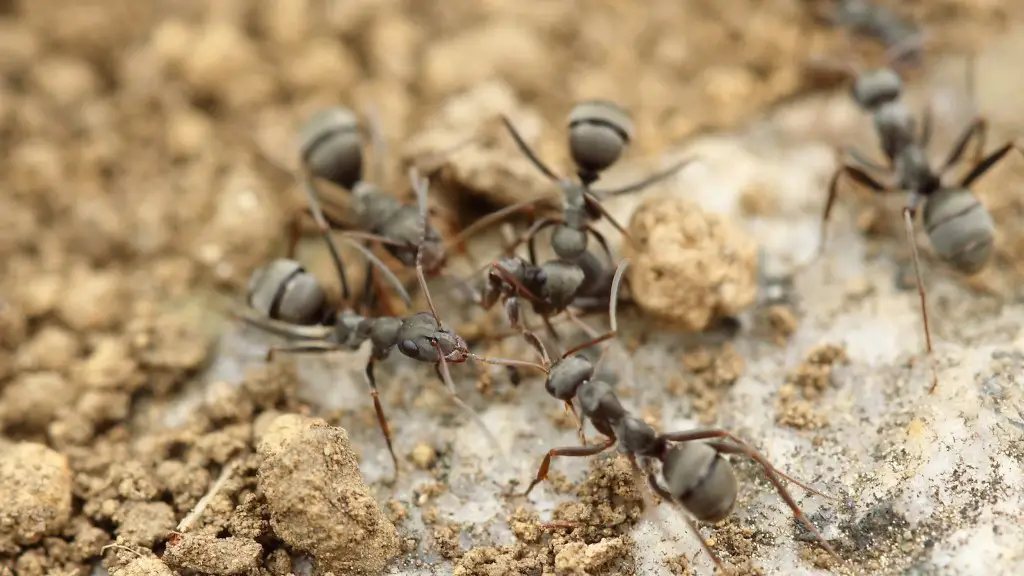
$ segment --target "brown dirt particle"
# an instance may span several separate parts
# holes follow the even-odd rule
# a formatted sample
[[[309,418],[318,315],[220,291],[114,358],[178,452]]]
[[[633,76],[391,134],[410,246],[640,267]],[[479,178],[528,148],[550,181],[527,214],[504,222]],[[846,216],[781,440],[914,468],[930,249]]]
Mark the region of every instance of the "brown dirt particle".
[[[435,526],[432,533],[434,547],[441,556],[448,559],[454,559],[460,557],[463,553],[460,542],[460,527],[456,524],[443,524],[445,525]]]
[[[23,371],[46,370],[59,371],[66,374],[68,368],[79,355],[81,348],[79,341],[75,335],[69,331],[60,327],[50,325],[42,328],[18,349],[16,357],[16,367]]]
[[[260,439],[258,450],[264,460],[259,469],[259,485],[266,498],[274,533],[293,548],[311,553],[322,570],[346,574],[380,574],[390,559],[399,553],[397,530],[380,508],[363,482],[345,430],[328,426],[322,421],[295,415],[282,415],[275,420]]]
[[[19,545],[36,544],[43,536],[60,531],[69,522],[71,511],[72,477],[66,457],[42,445],[33,443],[20,443],[12,445],[0,445],[0,552],[14,553]]]
[[[204,533],[188,534],[173,533],[170,537],[162,560],[171,566],[180,569],[197,571],[208,574],[221,575],[247,574],[261,566],[263,549],[260,544],[250,539],[237,537],[219,538]]]
[[[843,347],[832,344],[825,344],[816,347],[809,352],[802,363],[789,373],[786,380],[800,389],[805,397],[809,399],[815,399],[830,386],[833,365],[837,363],[841,364],[847,362],[847,356]]]
[[[57,312],[59,317],[69,326],[78,331],[92,331],[114,328],[120,323],[126,310],[124,306],[124,285],[122,276],[116,272],[91,270],[79,268],[73,271],[67,284],[63,298],[59,299]]]
[[[630,554],[630,546],[625,538],[619,537],[601,539],[600,543],[586,544],[582,542],[571,542],[563,546],[555,554],[555,570],[557,574],[587,576],[593,574],[614,559],[622,558]]]
[[[630,219],[629,230],[638,247],[630,250],[633,261],[628,271],[634,299],[648,313],[684,330],[699,331],[706,329],[716,318],[736,315],[754,302],[757,288],[757,246],[753,239],[715,214],[706,213],[696,204],[684,199],[651,196],[643,201]]]
[[[433,447],[425,443],[418,443],[410,453],[410,458],[417,467],[424,470],[433,466],[437,459],[437,452]]]
[[[775,345],[783,346],[796,331],[799,325],[799,321],[794,312],[792,307],[784,305],[771,305],[765,312],[766,317]]]
[[[75,390],[61,374],[54,372],[39,372],[37,373],[25,373],[4,388],[0,394],[0,419],[7,428],[21,428],[29,432],[42,432],[53,421],[59,410],[75,400]]]
[[[119,539],[129,543],[152,548],[155,543],[163,539],[174,529],[176,522],[174,510],[168,505],[162,502],[134,502],[126,505],[120,515],[119,525],[115,532]]]
[[[174,574],[170,568],[161,560],[154,558],[137,558],[126,565],[111,572],[111,576],[173,576]]]

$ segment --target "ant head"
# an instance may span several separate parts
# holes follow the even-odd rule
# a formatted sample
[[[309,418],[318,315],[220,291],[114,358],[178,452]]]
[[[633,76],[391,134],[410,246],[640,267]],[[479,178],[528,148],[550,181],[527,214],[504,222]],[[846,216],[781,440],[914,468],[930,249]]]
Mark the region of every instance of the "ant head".
[[[247,284],[247,299],[250,306],[257,311],[272,319],[298,325],[311,325],[319,323],[327,317],[328,305],[326,295],[318,280],[294,260],[278,259],[254,271]]]
[[[470,352],[467,344],[462,337],[447,329],[440,329],[435,332],[434,339],[448,363],[461,363],[466,361],[470,356]]]
[[[670,494],[699,520],[707,522],[716,522],[725,518],[731,512],[737,496],[738,486],[732,466],[711,446],[702,442],[687,442],[672,446],[665,455],[662,471]]]
[[[581,385],[593,376],[594,368],[592,363],[584,355],[575,355],[558,360],[551,368],[545,383],[545,388],[550,395],[565,402],[571,400],[576,394]]]
[[[349,108],[336,107],[322,110],[312,115],[301,128],[299,134],[299,147],[302,160],[313,175],[332,182],[347,189],[352,189],[362,178],[363,156],[358,117]]]
[[[589,100],[577,104],[569,114],[569,145],[571,155],[580,172],[594,174],[602,172],[617,161],[632,139],[634,128],[633,122],[626,111],[616,103],[606,100]]]

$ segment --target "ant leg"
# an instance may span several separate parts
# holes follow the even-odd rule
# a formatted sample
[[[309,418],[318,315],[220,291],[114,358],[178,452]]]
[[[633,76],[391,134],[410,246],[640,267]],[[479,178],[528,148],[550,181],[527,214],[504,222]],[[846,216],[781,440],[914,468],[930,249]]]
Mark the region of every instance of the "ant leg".
[[[450,374],[448,364],[438,342],[432,339],[431,343],[434,347],[436,351],[438,361],[434,364],[435,372],[444,385],[454,403],[461,409],[479,426],[486,437],[496,448],[499,452],[503,452],[501,445],[483,421],[479,414],[467,404],[458,396]]]
[[[636,243],[626,229],[611,214],[590,191],[584,193],[584,199],[586,204],[591,208],[597,211],[618,231],[623,235],[632,246],[637,247]]]
[[[393,462],[394,470],[394,476],[391,483],[396,482],[399,472],[398,460],[393,448],[391,432],[380,400],[374,372],[374,366],[377,360],[372,354],[365,368],[365,372],[370,388],[370,392],[377,418],[379,427],[385,439],[387,447]]]
[[[411,307],[412,303],[411,298],[405,288],[395,274],[367,247],[362,244],[351,239],[347,232],[343,239],[351,246],[360,252],[366,259],[368,264],[366,277],[364,280],[364,298],[366,288],[371,286],[379,291],[382,296],[383,292],[378,280],[372,273],[373,267],[376,267],[384,277],[392,286],[402,299],[406,306]]]
[[[933,393],[937,387],[938,381],[934,358],[932,351],[932,343],[927,310],[927,297],[920,271],[920,263],[915,238],[915,229],[913,221],[916,213],[919,196],[915,195],[911,197],[910,204],[903,209],[903,215],[908,242],[911,247],[917,287],[920,301],[922,319],[926,343],[926,353],[930,361],[932,372],[932,384],[928,393]]]
[[[777,475],[783,479],[799,486],[806,491],[820,497],[835,501],[840,501],[840,499],[823,493],[816,489],[772,466],[772,471]],[[708,445],[714,447],[716,451],[730,454],[745,455],[747,454],[746,450],[733,443],[722,441],[707,441]]]
[[[554,327],[549,317],[545,315],[542,315],[542,319],[548,332],[556,342],[561,342],[561,336]]]
[[[975,181],[981,177],[996,164],[1003,159],[1011,149],[1015,149],[1024,156],[1024,149],[1014,142],[1010,142],[1005,144],[978,162],[970,172],[965,176],[961,182],[962,187],[967,188],[971,186]]]
[[[416,192],[422,228],[422,233],[417,246],[415,261],[415,266],[418,282],[437,325],[441,328],[442,324],[434,304],[426,280],[423,267],[423,248],[426,241],[428,226],[428,215],[427,196],[429,188],[429,182],[420,178],[418,170],[412,166],[409,170],[409,177]]]
[[[340,350],[340,347],[335,344],[328,342],[310,342],[301,344],[272,346],[268,350],[266,357],[266,362],[272,362],[275,357],[278,353],[290,353],[294,354],[307,353],[320,353]]]
[[[604,191],[593,189],[588,189],[588,201],[597,201],[602,198],[614,197],[639,191],[670,177],[692,162],[694,158],[686,158],[674,164],[667,169],[649,176],[638,182],[615,189]]]
[[[728,574],[729,572],[725,567],[718,555],[712,550],[702,536],[696,523],[685,510],[682,515],[692,531],[697,537],[700,542],[702,547],[721,572]],[[659,497],[668,502],[675,502],[671,494],[660,485],[654,473],[648,470],[647,475],[648,483],[650,487]]]
[[[382,187],[386,186],[386,173],[387,141],[383,131],[383,124],[376,106],[371,104],[367,108],[365,113],[368,121],[368,126],[371,139],[371,145],[373,152],[373,170],[375,182],[377,185]]]
[[[775,467],[761,454],[751,446],[730,432],[720,429],[700,429],[683,432],[662,434],[660,438],[666,441],[675,442],[686,442],[719,438],[729,439],[736,446],[725,451],[744,455],[758,463],[765,471],[766,476],[794,514],[797,519],[818,539],[823,548],[836,558],[839,556],[804,514],[799,506],[779,479]],[[718,446],[711,444],[717,451]]]
[[[933,110],[931,101],[929,101],[922,114],[922,124],[920,133],[917,141],[923,150],[927,151],[932,136],[933,126]]]
[[[547,200],[547,198],[537,198],[529,200],[523,201],[504,207],[481,218],[471,224],[462,230],[446,243],[446,246],[458,247],[465,252],[465,241],[470,237],[498,222],[514,214],[521,212],[532,212],[532,206]]]
[[[234,310],[232,316],[262,331],[284,337],[305,340],[325,340],[334,329],[330,326],[317,325],[309,326],[300,326],[266,317],[250,309]]]
[[[796,271],[800,271],[816,261],[824,254],[827,242],[827,226],[831,211],[837,197],[839,179],[844,173],[859,183],[878,193],[894,190],[891,185],[883,184],[858,166],[844,162],[834,173],[829,183],[827,200],[821,217],[818,248],[813,256],[807,261],[797,266]]]
[[[588,224],[587,227],[587,231],[591,233],[599,243],[605,253],[608,257],[609,262],[613,262],[614,258],[611,251],[607,240],[602,233],[592,226]]]
[[[987,131],[987,120],[981,117],[975,117],[963,130],[956,140],[954,145],[941,167],[938,173],[943,174],[949,171],[952,167],[958,163],[966,150],[972,139],[976,139],[978,143],[974,154],[976,163],[980,162]]]
[[[539,171],[551,180],[557,182],[561,180],[536,154],[521,136],[507,116],[501,114],[501,119],[507,130],[521,152]]]
[[[536,248],[536,237],[539,232],[545,228],[565,223],[562,218],[546,218],[534,223],[528,230],[519,240],[517,244],[522,242],[524,237],[528,245],[528,254],[532,265],[537,265]]]
[[[331,230],[324,215],[316,193],[311,175],[305,174],[303,178],[303,188],[307,196],[308,208],[314,218],[317,226],[327,245],[340,280],[343,300],[347,302],[351,297],[350,289],[338,248],[331,234]]]
[[[289,220],[288,225],[288,235],[285,256],[289,259],[295,260],[300,241],[302,236],[302,219],[303,211],[296,211]]]
[[[572,414],[576,426],[579,439],[582,446],[586,446],[587,442],[584,429],[585,425],[584,421],[580,416],[575,407],[571,399],[566,401],[565,402],[565,412]]]
[[[605,439],[604,443],[585,446],[567,447],[554,448],[548,451],[544,458],[535,478],[531,483],[523,495],[527,497],[534,487],[542,481],[546,479],[552,458],[557,456],[576,457],[587,457],[596,455],[612,447],[616,441],[615,437]]]

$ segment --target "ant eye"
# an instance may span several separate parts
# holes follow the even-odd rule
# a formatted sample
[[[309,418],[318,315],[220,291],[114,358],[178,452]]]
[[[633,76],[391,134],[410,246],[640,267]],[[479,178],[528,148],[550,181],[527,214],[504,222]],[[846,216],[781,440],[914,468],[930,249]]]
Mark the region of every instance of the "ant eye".
[[[399,342],[399,348],[402,353],[408,356],[414,356],[418,351],[418,347],[415,341],[411,339],[407,339]]]

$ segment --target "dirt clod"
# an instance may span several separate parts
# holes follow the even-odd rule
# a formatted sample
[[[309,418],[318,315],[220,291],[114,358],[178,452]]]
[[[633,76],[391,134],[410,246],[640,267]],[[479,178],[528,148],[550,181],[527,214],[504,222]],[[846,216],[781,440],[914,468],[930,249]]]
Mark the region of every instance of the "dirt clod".
[[[573,542],[565,545],[555,554],[555,568],[556,574],[587,576],[615,558],[624,556],[628,551],[628,545],[623,537],[607,538],[593,544],[587,544],[583,542]]]
[[[55,534],[67,524],[71,515],[72,478],[66,457],[45,446],[34,443],[19,443],[11,445],[0,445],[0,552],[11,553],[17,551],[17,546],[34,544],[46,535]]]
[[[137,558],[126,565],[111,572],[111,576],[174,576],[172,570],[161,560],[154,558]]]
[[[432,466],[437,461],[437,452],[433,447],[425,443],[418,443],[411,453],[410,457],[415,465],[421,469],[426,469]]]
[[[325,422],[296,415],[283,415],[273,421],[260,439],[258,450],[264,460],[259,469],[259,484],[266,497],[274,532],[291,547],[312,554],[323,571],[332,571],[339,574],[380,574],[389,560],[399,552],[397,531],[364,485],[345,429],[327,426]]]
[[[757,286],[757,245],[750,237],[717,215],[704,212],[698,205],[684,199],[649,197],[634,212],[629,223],[629,232],[637,244],[637,249],[628,249],[634,261],[628,271],[634,298],[645,311],[689,332],[705,330],[716,318],[734,316],[754,302]]]
[[[174,533],[169,539],[163,559],[168,565],[181,569],[216,575],[248,574],[261,565],[263,549],[260,544],[250,539],[236,537],[218,538],[206,533],[186,534]]]

